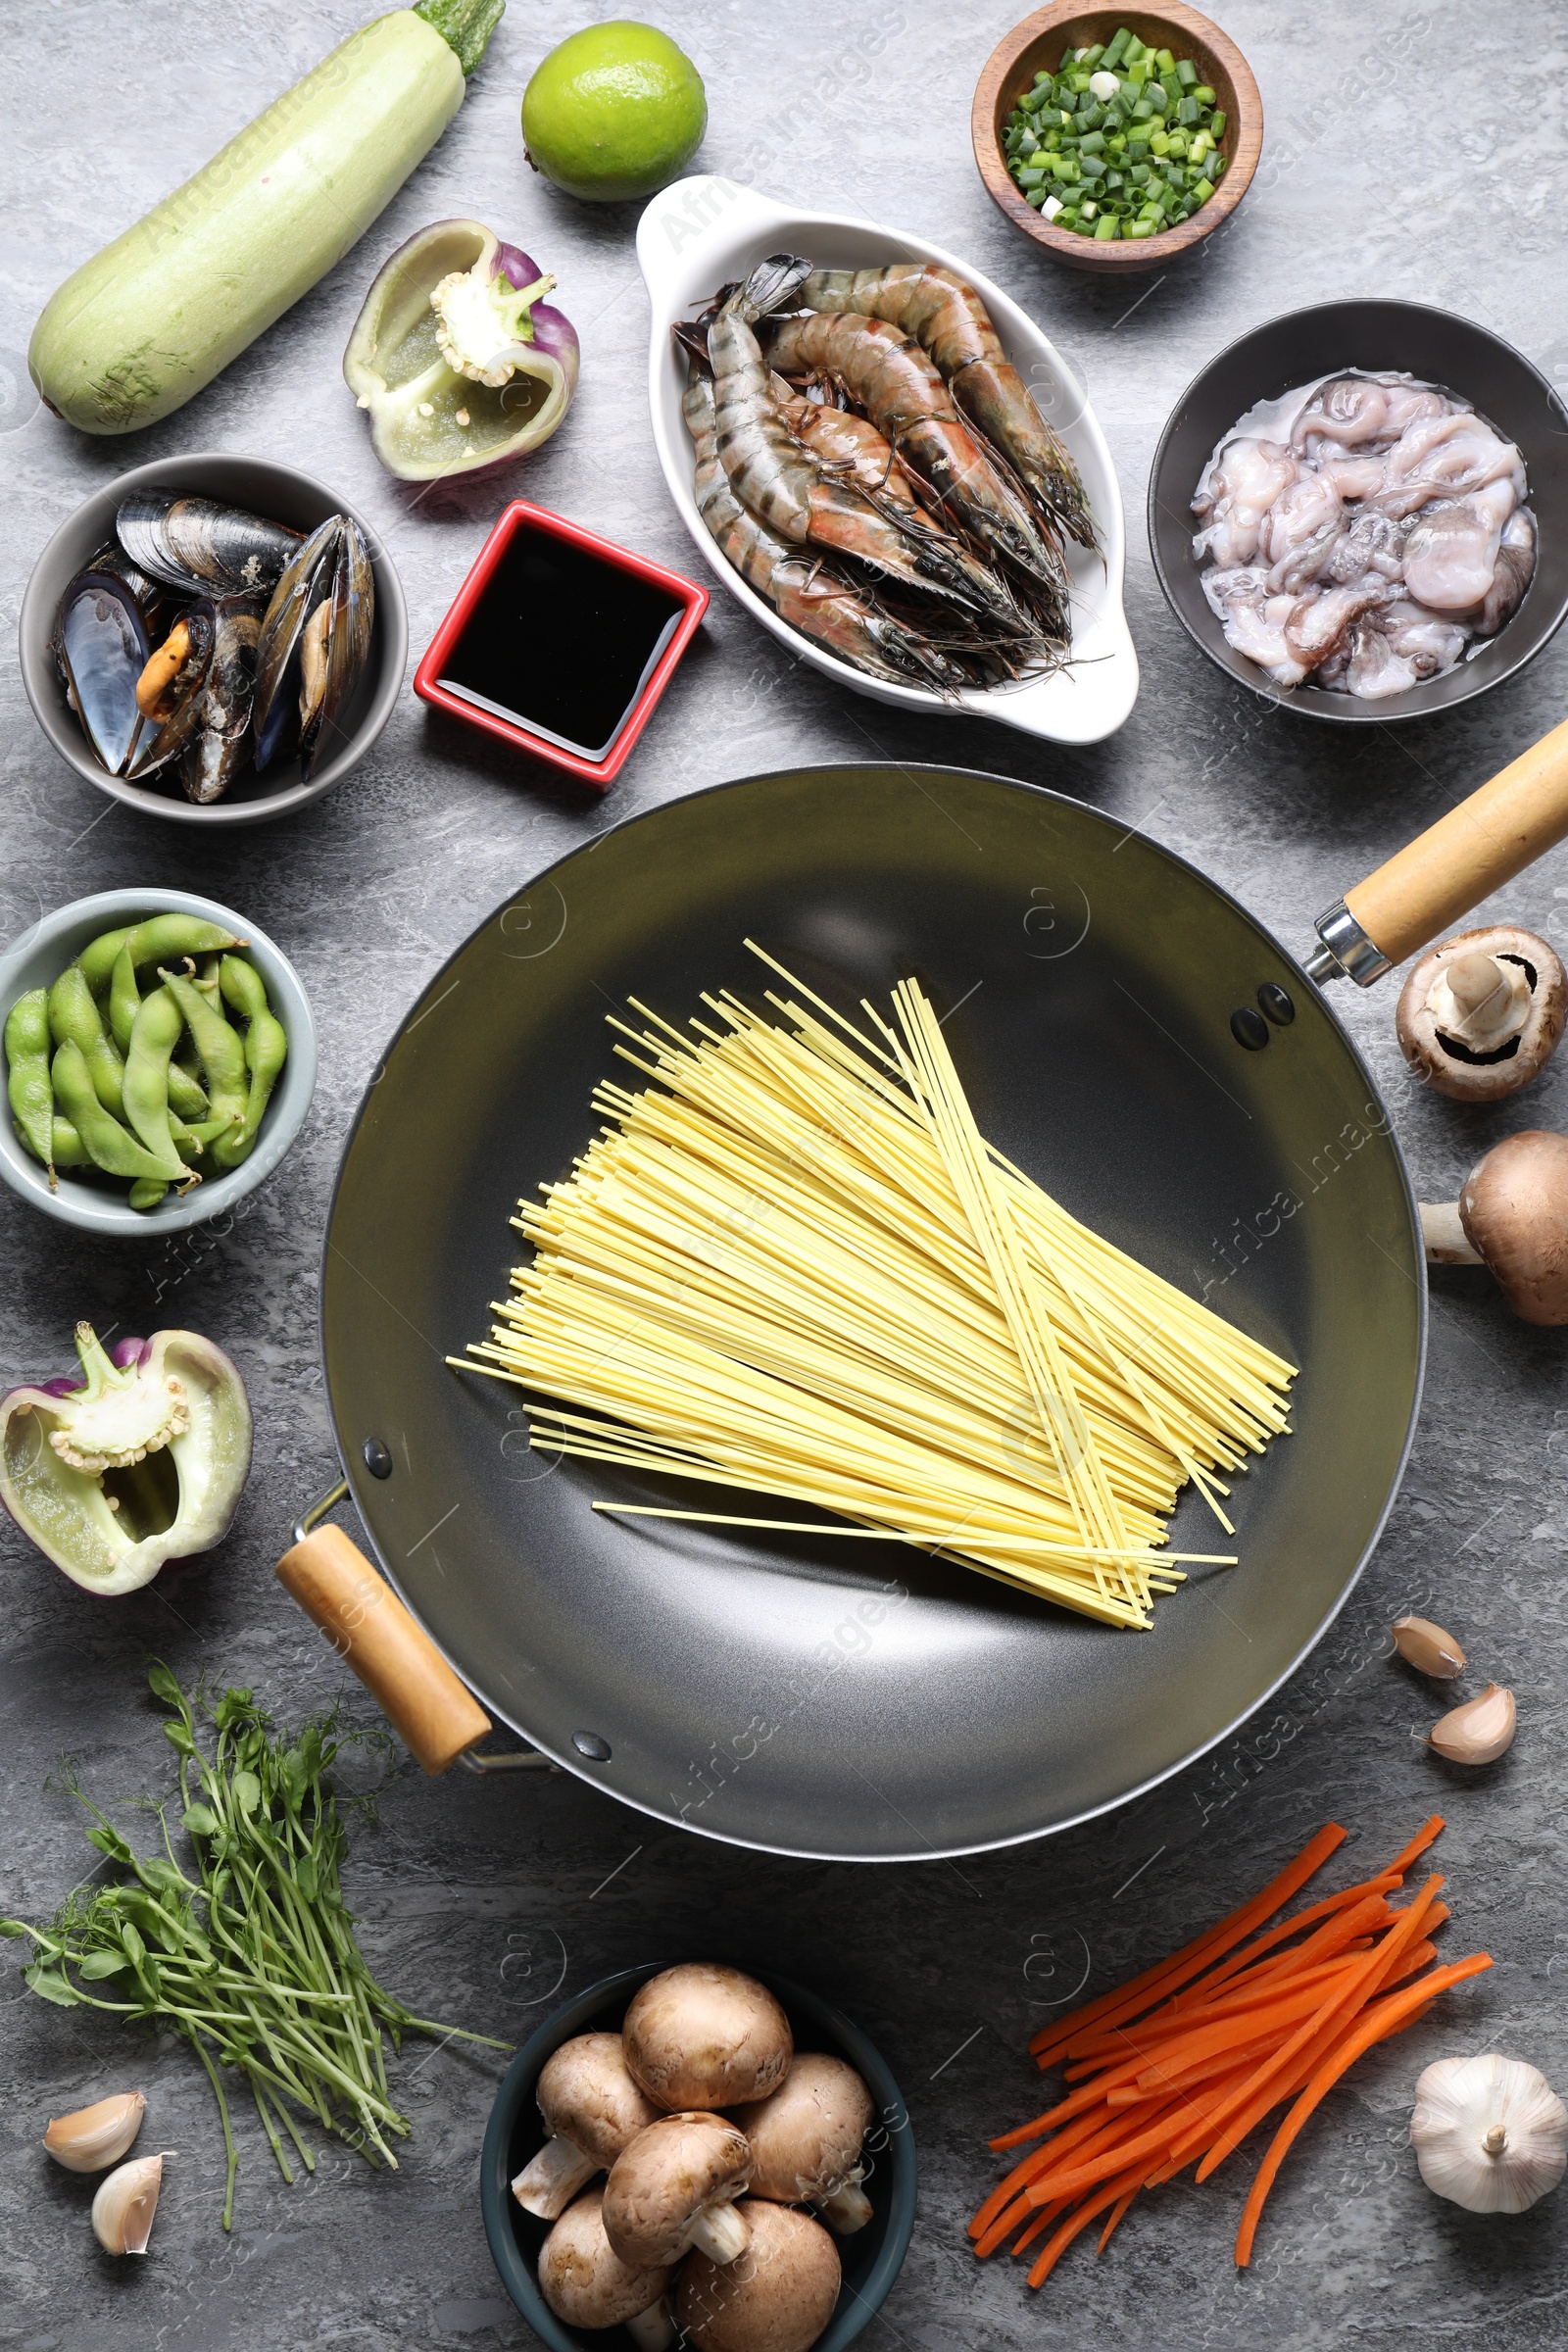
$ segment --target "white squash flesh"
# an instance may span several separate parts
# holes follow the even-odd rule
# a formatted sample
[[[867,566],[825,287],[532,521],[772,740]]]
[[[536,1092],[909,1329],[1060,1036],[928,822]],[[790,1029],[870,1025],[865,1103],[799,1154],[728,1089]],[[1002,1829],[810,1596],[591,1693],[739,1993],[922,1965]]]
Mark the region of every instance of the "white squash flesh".
[[[144,427],[183,405],[310,289],[357,242],[449,123],[462,104],[466,81],[457,55],[438,31],[404,9],[360,28],[224,147],[210,163],[64,282],[39,317],[28,351],[29,371],[43,399],[62,416],[88,433],[115,434]]]

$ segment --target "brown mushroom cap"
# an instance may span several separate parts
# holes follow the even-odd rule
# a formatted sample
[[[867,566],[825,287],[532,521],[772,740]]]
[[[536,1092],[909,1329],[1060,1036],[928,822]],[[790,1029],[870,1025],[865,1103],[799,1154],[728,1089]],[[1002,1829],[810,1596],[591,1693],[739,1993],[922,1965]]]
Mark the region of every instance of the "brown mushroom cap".
[[[691,1963],[665,1970],[641,1987],[628,2008],[622,2030],[626,2063],[637,2082],[660,2107],[673,2110],[713,2109],[765,2098],[785,2080],[794,2054],[789,2022],[775,1997],[761,1984],[738,1971],[714,1964]]]
[[[589,2328],[609,2328],[635,2317],[657,2303],[669,2286],[673,2273],[668,2266],[633,2267],[622,2262],[609,2242],[602,2221],[603,2190],[597,2186],[583,2195],[555,2223],[540,2251],[537,2271],[541,2291],[552,2312],[569,2324]]]
[[[1418,960],[1403,986],[1396,1012],[1398,1041],[1409,1066],[1437,1091],[1456,1101],[1487,1102],[1505,1098],[1535,1078],[1556,1048],[1568,1019],[1568,975],[1554,950],[1543,938],[1515,927],[1498,925],[1469,931],[1446,940]],[[1494,1002],[1487,999],[1486,959],[1503,976],[1518,972],[1530,987],[1522,1022],[1494,1048],[1473,1049],[1453,1028],[1451,1016],[1468,1005],[1487,1022],[1494,1022],[1505,1002],[1501,990]],[[1450,983],[1432,1004],[1434,990],[1451,975]]]
[[[620,2034],[603,2031],[576,2036],[554,2052],[541,2071],[536,2089],[537,2104],[550,2134],[569,2139],[607,2171],[634,2136],[655,2120],[661,2111],[648,2099],[627,2070]]]
[[[1459,1214],[1466,1236],[1495,1278],[1512,1312],[1531,1324],[1553,1326],[1568,1323],[1568,1135],[1527,1129],[1508,1138],[1489,1152],[1470,1173],[1459,1199]]]
[[[612,2166],[604,2190],[603,2219],[609,2241],[622,2261],[634,2267],[672,2264],[693,2243],[694,2230],[710,2209],[737,2200],[747,2186],[752,2152],[744,2133],[732,2123],[711,2113],[691,2112],[661,2117],[631,2141]]]
[[[737,2108],[734,2118],[750,2142],[752,2153],[751,2195],[787,2203],[826,2198],[858,2170],[862,2140],[872,2119],[873,2100],[860,2076],[842,2059],[821,2053],[797,2054],[786,2082],[765,2100]]]
[[[741,2209],[753,2232],[745,2259],[720,2269],[697,2252],[682,2273],[676,2315],[700,2352],[807,2352],[825,2328],[835,2307],[841,2283],[841,2265],[833,2239],[820,2224],[799,2210],[781,2204],[747,2200]]]

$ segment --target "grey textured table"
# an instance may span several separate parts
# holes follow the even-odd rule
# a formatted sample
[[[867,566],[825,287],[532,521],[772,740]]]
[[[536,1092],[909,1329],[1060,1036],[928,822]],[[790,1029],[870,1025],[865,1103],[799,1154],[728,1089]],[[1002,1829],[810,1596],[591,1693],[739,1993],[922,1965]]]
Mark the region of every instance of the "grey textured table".
[[[114,472],[166,453],[230,447],[301,462],[360,505],[392,546],[421,651],[504,497],[518,491],[686,569],[695,563],[657,473],[645,410],[646,307],[631,246],[636,210],[593,212],[559,197],[523,166],[516,109],[531,65],[583,15],[569,0],[514,1],[456,125],[355,253],[192,405],[130,442],[84,440],[34,407],[21,356],[46,294],[361,21],[356,0],[264,1],[216,19],[157,0],[55,0],[6,11],[4,361],[21,382],[6,413],[0,937],[84,892],[140,881],[200,888],[252,912],[297,961],[321,1025],[321,1081],[303,1138],[241,1220],[158,1248],[89,1246],[0,1193],[0,1348],[9,1379],[60,1368],[77,1315],[134,1330],[187,1323],[233,1350],[257,1407],[257,1469],[230,1539],[211,1559],[116,1605],[85,1599],[8,1528],[0,1536],[4,1600],[1,1907],[45,1916],[85,1868],[81,1813],[49,1776],[62,1750],[123,1807],[168,1777],[142,1658],[250,1686],[285,1716],[330,1692],[338,1671],[270,1576],[290,1520],[335,1469],[314,1331],[318,1248],[336,1158],[361,1092],[402,1009],[493,903],[616,818],[728,775],[841,755],[950,760],[1078,793],[1200,861],[1298,946],[1319,906],[1562,716],[1568,645],[1452,718],[1348,733],[1266,712],[1195,657],[1155,591],[1140,522],[1146,466],[1160,421],[1196,368],[1249,322],[1310,300],[1370,292],[1437,301],[1484,320],[1568,382],[1561,226],[1568,195],[1562,14],[1527,0],[1414,7],[1225,0],[1218,13],[1254,67],[1269,114],[1262,173],[1235,221],[1196,262],[1147,287],[1066,273],[1024,243],[989,205],[968,154],[968,95],[1010,8],[663,0],[657,13],[706,75],[712,121],[702,162],[786,195],[900,221],[972,257],[1042,319],[1079,368],[1117,463],[1131,523],[1130,611],[1145,685],[1130,724],[1091,753],[1061,756],[981,720],[919,725],[814,678],[720,596],[626,774],[601,804],[432,718],[409,696],[362,770],[300,819],[214,842],[104,801],[51,755],[23,701],[11,642],[27,567],[56,524]],[[1517,2221],[1482,2222],[1427,2195],[1404,2138],[1412,2081],[1430,2056],[1499,2046],[1568,2080],[1557,1968],[1568,1953],[1557,1789],[1564,1724],[1563,1340],[1512,1323],[1482,1277],[1437,1278],[1425,1419],[1392,1528],[1330,1639],[1244,1735],[1139,1804],[1055,1841],[956,1864],[868,1870],[768,1860],[664,1830],[564,1776],[432,1784],[404,1768],[354,1839],[351,1893],[383,1975],[416,2005],[511,2038],[606,1969],[684,1947],[764,1956],[845,2003],[882,2045],[908,2096],[923,2176],[918,2229],[902,2279],[864,2339],[871,2352],[1118,2342],[1143,2352],[1425,2339],[1523,2350],[1568,2333],[1563,2193]],[[532,2340],[494,2278],[479,2220],[475,2160],[498,2065],[416,2043],[396,2074],[416,2131],[396,2180],[328,2151],[313,2183],[284,2187],[249,2117],[233,2237],[218,2230],[221,2156],[209,2091],[182,2044],[132,2050],[113,2025],[44,2007],[7,1971],[0,1996],[0,2343],[36,2352],[510,2346]],[[1091,1991],[1159,1955],[1246,1894],[1331,1815],[1368,1865],[1441,1806],[1457,1952],[1488,1944],[1498,1965],[1336,2092],[1275,2193],[1250,2273],[1230,2263],[1243,2169],[1147,2198],[1102,2262],[1081,2243],[1036,2304],[1004,2263],[973,2264],[961,2224],[994,2175],[984,2135],[1033,2111],[1025,2037],[1085,1977]],[[416,225],[457,213],[481,216],[553,268],[583,341],[583,385],[564,430],[505,482],[410,498],[379,471],[338,365],[372,270]],[[81,2188],[39,2151],[43,2119],[137,2079],[155,2101],[146,2140],[172,2150],[149,2260],[115,2268],[91,2243]],[[1524,1102],[1468,1116],[1401,1082],[1390,985],[1338,1007],[1385,1084],[1420,1188],[1448,1200],[1480,1148],[1518,1125],[1565,1123],[1568,1055]],[[1423,1749],[1431,1696],[1390,1657],[1389,1619],[1413,1603],[1458,1632],[1478,1669],[1515,1688],[1522,1730],[1503,1763],[1464,1780]],[[1559,855],[1514,885],[1495,911],[1563,938],[1568,859]]]

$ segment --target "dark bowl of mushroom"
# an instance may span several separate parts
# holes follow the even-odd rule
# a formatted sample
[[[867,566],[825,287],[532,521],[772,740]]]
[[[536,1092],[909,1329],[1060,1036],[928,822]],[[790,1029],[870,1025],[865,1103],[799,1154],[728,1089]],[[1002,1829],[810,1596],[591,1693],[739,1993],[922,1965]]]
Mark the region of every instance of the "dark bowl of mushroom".
[[[807,1987],[765,1972],[745,1973],[726,1963],[690,1961],[631,1968],[601,1980],[555,2012],[520,2050],[499,2090],[483,2144],[481,2195],[487,2237],[504,2284],[537,2335],[558,2352],[635,2344],[640,2352],[664,2352],[679,2339],[702,2352],[841,2352],[858,2339],[888,2294],[910,2243],[917,2173],[907,2111],[883,2058],[854,2022]]]
[[[1525,357],[1479,324],[1434,308],[1399,301],[1360,300],[1319,305],[1263,322],[1216,356],[1188,387],[1164,427],[1151,470],[1148,518],[1152,555],[1167,602],[1198,647],[1232,677],[1279,707],[1345,723],[1382,723],[1444,711],[1514,675],[1550,639],[1568,612],[1568,413],[1552,386]]]

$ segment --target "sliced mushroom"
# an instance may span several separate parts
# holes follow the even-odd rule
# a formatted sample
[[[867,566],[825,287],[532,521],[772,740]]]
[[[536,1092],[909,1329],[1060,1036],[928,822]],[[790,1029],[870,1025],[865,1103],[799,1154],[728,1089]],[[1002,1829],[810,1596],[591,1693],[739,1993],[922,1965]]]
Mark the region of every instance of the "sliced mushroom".
[[[612,2165],[603,2195],[603,2222],[610,2243],[622,2262],[637,2269],[671,2265],[692,2247],[699,2247],[716,2266],[730,2263],[747,2248],[748,2231],[734,2205],[748,2185],[752,2151],[742,2131],[724,2118],[703,2111],[662,2117],[634,2138]]]
[[[1457,1203],[1420,1206],[1427,1259],[1440,1263],[1486,1263],[1513,1312],[1528,1323],[1544,1326],[1568,1324],[1568,1137],[1553,1132],[1528,1130],[1511,1136],[1489,1152],[1470,1173]]]
[[[765,2100],[737,2108],[734,2118],[752,2146],[751,2195],[788,2204],[810,2203],[840,2234],[850,2234],[870,2221],[872,2208],[862,2189],[861,2145],[873,2114],[873,2101],[861,2077],[842,2059],[819,2053],[797,2054],[786,2082]]]
[[[550,2222],[563,2214],[580,2188],[598,2172],[608,2171],[631,2139],[657,2118],[660,2111],[647,2097],[627,2071],[620,2034],[594,2032],[569,2040],[554,2052],[540,2072],[535,2096],[550,2137],[512,2183],[513,2194],[524,2209]]]
[[[649,1980],[634,1996],[622,2025],[626,2065],[641,2087],[660,2107],[672,2110],[714,2109],[764,2098],[785,2080],[794,2054],[791,2029],[782,2007],[763,1985],[734,1969],[714,1964],[693,1963],[675,1966]]]
[[[622,2262],[609,2242],[602,2219],[603,2190],[596,2186],[562,2213],[541,2248],[538,2265],[539,2286],[552,2312],[570,2325],[593,2329],[624,2326],[642,2352],[667,2352],[676,2332],[665,2297],[674,2274],[669,2266],[632,2267]]]
[[[698,2352],[807,2352],[827,2326],[839,2294],[842,2274],[838,2252],[829,2233],[806,2214],[782,2204],[749,2200],[743,2210],[752,2234],[747,2261],[720,2269],[696,2252],[683,2273],[677,2296],[677,2318]]]
[[[1411,1068],[1437,1091],[1455,1100],[1486,1102],[1503,1099],[1531,1081],[1551,1057],[1568,1020],[1568,972],[1548,942],[1513,926],[1493,926],[1456,935],[1428,953],[1412,968],[1397,1003],[1396,1023],[1399,1044]]]

